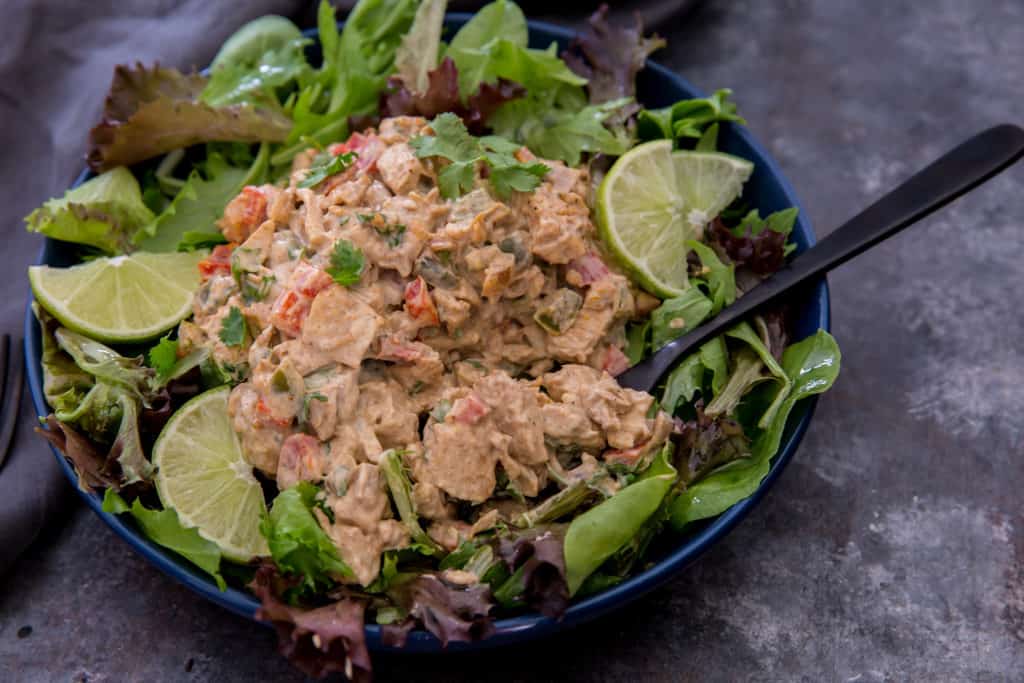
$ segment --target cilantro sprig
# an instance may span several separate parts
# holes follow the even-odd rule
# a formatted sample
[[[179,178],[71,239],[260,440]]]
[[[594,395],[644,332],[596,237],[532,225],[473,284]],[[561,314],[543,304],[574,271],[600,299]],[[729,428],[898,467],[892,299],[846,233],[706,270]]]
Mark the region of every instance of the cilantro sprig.
[[[178,358],[177,354],[179,345],[178,340],[172,340],[169,335],[159,339],[161,340],[148,351],[148,358],[149,364],[156,372],[156,378],[158,382],[165,382],[170,376],[177,362]]]
[[[219,335],[220,340],[227,346],[242,346],[245,339],[246,331],[245,319],[240,310],[237,306],[232,306],[228,314],[222,321],[222,325]]]
[[[359,282],[364,268],[364,258],[362,252],[350,242],[344,239],[339,239],[335,244],[330,259],[330,266],[324,270],[339,284],[349,287]]]
[[[327,152],[321,152],[313,161],[304,178],[296,184],[298,188],[311,188],[317,186],[329,176],[337,174],[349,167],[358,155],[354,152],[348,152],[335,156]]]
[[[504,199],[514,191],[527,192],[536,188],[550,169],[540,162],[528,163],[519,162],[514,155],[520,146],[503,138],[492,136],[477,138],[471,136],[461,119],[454,114],[447,112],[439,115],[430,123],[435,136],[420,136],[411,140],[410,144],[420,158],[436,156],[451,161],[438,173],[438,183],[442,196],[448,199],[454,199],[472,190],[475,178],[475,170],[478,163],[484,163],[489,169],[489,180],[496,193]]]

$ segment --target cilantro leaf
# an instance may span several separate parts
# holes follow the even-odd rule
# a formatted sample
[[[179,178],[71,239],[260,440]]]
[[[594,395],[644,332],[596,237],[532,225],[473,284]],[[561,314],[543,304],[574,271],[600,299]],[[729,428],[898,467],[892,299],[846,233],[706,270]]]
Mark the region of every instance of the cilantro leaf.
[[[506,197],[510,195],[512,191],[525,192],[534,190],[542,181],[550,169],[545,165],[540,163],[524,164],[517,164],[511,165],[504,165],[498,166],[493,164],[490,176],[490,182],[499,196]]]
[[[233,305],[228,314],[222,321],[222,326],[218,336],[222,342],[228,346],[241,346],[244,341],[246,333],[246,327],[245,320],[239,308]]]
[[[480,142],[469,134],[465,125],[458,116],[451,113],[442,113],[431,121],[431,127],[434,131],[434,136],[420,136],[409,142],[419,157],[442,156],[453,162],[473,162],[479,159],[481,155]]]
[[[451,200],[473,189],[476,164],[483,161],[489,168],[492,187],[499,196],[506,197],[513,191],[530,191],[537,187],[550,168],[538,162],[520,163],[513,154],[521,147],[510,141],[494,136],[475,138],[470,135],[465,125],[459,117],[451,113],[442,113],[430,123],[436,135],[415,137],[410,143],[418,157],[441,156],[451,162],[438,173],[438,182],[442,196]]]
[[[154,346],[148,351],[148,358],[149,364],[156,372],[156,379],[158,383],[164,383],[174,369],[178,359],[177,354],[179,344],[177,340],[171,340],[169,335],[164,337]]]
[[[323,153],[317,156],[312,165],[308,170],[306,176],[296,185],[300,188],[311,188],[317,186],[328,177],[337,174],[349,167],[357,157],[356,152],[348,152],[334,156],[329,153]]]
[[[364,260],[362,252],[350,242],[344,239],[339,239],[335,244],[330,260],[331,266],[325,270],[337,283],[347,287],[351,286],[359,282],[364,268]]]

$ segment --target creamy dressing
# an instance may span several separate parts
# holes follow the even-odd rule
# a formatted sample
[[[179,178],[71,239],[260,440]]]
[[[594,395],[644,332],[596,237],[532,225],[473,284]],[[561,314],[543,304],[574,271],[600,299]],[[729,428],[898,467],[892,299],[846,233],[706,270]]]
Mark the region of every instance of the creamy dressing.
[[[407,546],[410,533],[393,516],[378,458],[385,449],[400,448],[412,482],[413,502],[431,537],[448,549],[520,511],[553,485],[592,476],[607,463],[633,464],[665,443],[672,424],[667,415],[654,409],[650,395],[621,388],[607,371],[621,372],[626,321],[639,315],[637,301],[648,303],[600,256],[587,202],[588,170],[543,160],[552,169],[537,189],[500,202],[483,182],[454,202],[441,198],[435,177],[439,161],[417,159],[408,140],[430,132],[424,119],[398,116],[349,141],[358,161],[311,189],[298,188],[316,152],[298,154],[287,186],[248,187],[228,206],[219,227],[235,245],[228,263],[205,279],[193,302],[194,320],[180,328],[183,347],[207,347],[217,361],[247,378],[232,390],[229,409],[247,459],[285,488],[305,479],[324,486],[324,510],[316,510],[318,519],[361,585],[376,578],[383,550]],[[365,263],[359,282],[346,288],[326,273],[337,241],[345,239],[361,251]],[[250,330],[241,346],[229,346],[219,336],[231,308],[239,308]]]

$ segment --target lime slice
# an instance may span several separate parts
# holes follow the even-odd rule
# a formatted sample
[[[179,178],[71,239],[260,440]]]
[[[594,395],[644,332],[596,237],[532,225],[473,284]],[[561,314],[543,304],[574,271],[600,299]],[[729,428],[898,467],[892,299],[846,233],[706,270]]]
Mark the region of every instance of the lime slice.
[[[177,411],[163,429],[153,448],[153,463],[156,467],[155,486],[164,506],[175,510],[182,525],[196,529],[200,535],[218,545],[225,557],[242,563],[270,553],[259,531],[260,518],[266,511],[262,489],[243,455],[228,412],[229,387],[223,387],[208,391],[190,400]]]
[[[743,184],[753,171],[753,164],[743,159],[718,152],[673,151],[672,141],[662,140],[639,145],[621,157],[611,168],[598,190],[596,213],[599,231],[605,245],[642,286],[662,297],[678,296],[689,287],[685,240],[702,238],[705,226],[740,195]]]
[[[42,306],[68,328],[98,340],[109,342],[137,342],[152,339],[175,325],[190,313],[192,297],[200,282],[197,263],[207,255],[205,251],[187,253],[154,253],[138,252],[132,255],[97,259],[67,268],[33,266],[29,268],[29,279],[34,295]]]

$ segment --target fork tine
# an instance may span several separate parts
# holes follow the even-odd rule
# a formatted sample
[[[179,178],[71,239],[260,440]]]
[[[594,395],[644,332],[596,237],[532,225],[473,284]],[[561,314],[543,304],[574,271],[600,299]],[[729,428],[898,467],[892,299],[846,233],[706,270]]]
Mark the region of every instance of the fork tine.
[[[19,343],[12,346],[10,336],[5,334],[0,341],[0,349],[4,373],[4,382],[2,392],[0,396],[0,468],[9,453],[17,425],[23,391],[23,384],[24,362],[22,345]]]

